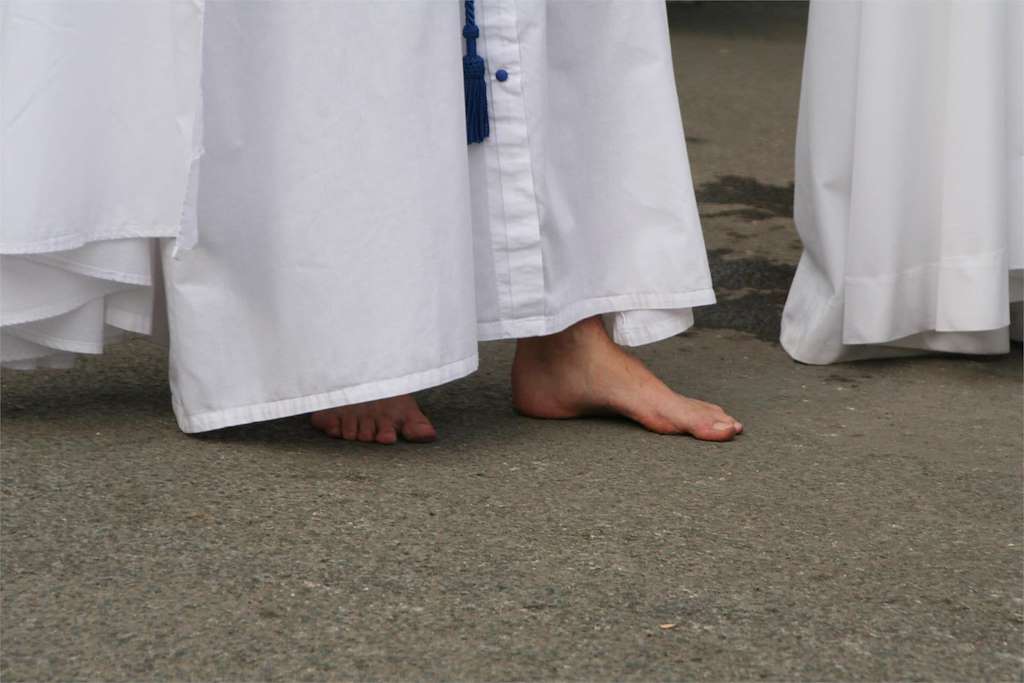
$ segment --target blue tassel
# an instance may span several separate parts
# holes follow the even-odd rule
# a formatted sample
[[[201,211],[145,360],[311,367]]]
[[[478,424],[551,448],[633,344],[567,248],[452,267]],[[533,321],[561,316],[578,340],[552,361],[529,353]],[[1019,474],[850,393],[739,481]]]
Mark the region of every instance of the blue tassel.
[[[489,122],[487,104],[486,72],[484,59],[476,53],[476,41],[479,36],[479,28],[476,26],[474,0],[465,0],[466,23],[462,32],[466,42],[467,51],[463,59],[467,143],[481,143],[489,134]]]

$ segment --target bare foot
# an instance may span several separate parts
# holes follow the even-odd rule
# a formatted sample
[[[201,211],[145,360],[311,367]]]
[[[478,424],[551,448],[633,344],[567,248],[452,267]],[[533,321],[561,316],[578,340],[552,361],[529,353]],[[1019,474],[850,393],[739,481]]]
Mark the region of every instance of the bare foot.
[[[417,442],[429,442],[436,439],[436,431],[410,394],[396,397],[345,406],[316,412],[311,415],[312,425],[333,438],[390,444],[396,442],[399,435],[406,441]]]
[[[524,415],[541,418],[569,418],[588,415],[619,414],[632,419],[652,431],[663,434],[689,434],[701,440],[729,441],[742,431],[742,425],[716,405],[685,397],[671,390],[638,360],[612,341],[598,316],[583,321],[558,334],[518,340],[512,372],[513,401],[517,410]]]

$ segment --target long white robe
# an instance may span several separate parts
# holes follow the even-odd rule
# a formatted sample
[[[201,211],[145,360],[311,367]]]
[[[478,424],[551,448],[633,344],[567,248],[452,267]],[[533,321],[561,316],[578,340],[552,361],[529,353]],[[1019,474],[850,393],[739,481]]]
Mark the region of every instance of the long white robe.
[[[809,364],[929,351],[993,354],[1009,351],[1011,302],[1024,298],[1024,30],[1024,4],[1018,0],[886,0],[882,2],[812,2],[809,21],[797,141],[795,220],[805,248],[784,312],[781,341],[791,356]]]
[[[600,313],[618,342],[634,346],[679,334],[692,324],[691,308],[714,300],[691,182],[673,75],[664,3],[659,0],[582,2],[478,0],[479,50],[487,61],[491,135],[483,144],[466,147],[460,2],[214,2],[162,0],[91,3],[6,0],[2,13],[2,201],[3,363],[17,368],[68,363],[75,353],[97,353],[116,330],[158,331],[166,301],[174,410],[184,432],[201,431],[410,392],[465,376],[477,367],[477,341],[548,334]]]

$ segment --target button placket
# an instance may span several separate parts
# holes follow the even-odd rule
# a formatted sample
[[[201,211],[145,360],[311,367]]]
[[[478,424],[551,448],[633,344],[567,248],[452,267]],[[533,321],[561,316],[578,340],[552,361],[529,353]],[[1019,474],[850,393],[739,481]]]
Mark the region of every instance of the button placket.
[[[489,179],[498,179],[501,206],[492,208],[491,228],[497,271],[505,274],[505,285],[498,294],[503,317],[516,318],[540,316],[545,313],[545,294],[538,208],[533,179],[532,159],[530,152],[522,76],[511,78],[509,73],[522,74],[517,18],[515,3],[504,0],[479,0],[478,20],[486,45],[486,57],[490,63],[503,65],[495,73],[495,79],[502,85],[490,88],[492,116],[492,135],[485,146]]]

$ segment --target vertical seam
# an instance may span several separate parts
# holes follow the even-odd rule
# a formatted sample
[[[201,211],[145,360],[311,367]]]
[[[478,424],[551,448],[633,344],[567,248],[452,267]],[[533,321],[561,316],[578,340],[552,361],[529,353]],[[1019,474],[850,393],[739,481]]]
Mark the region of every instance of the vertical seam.
[[[526,140],[526,150],[532,189],[533,205],[537,229],[537,248],[539,256],[543,294],[543,311],[547,314],[549,301],[547,294],[548,288],[545,275],[543,245],[538,197],[538,185],[534,169],[533,147],[530,135],[530,126],[528,125],[529,111],[527,100],[527,80],[520,35],[518,0],[512,0],[513,4],[517,6],[515,27],[517,40],[516,47],[519,58],[519,75],[521,82],[520,87],[523,110],[523,121]],[[547,29],[547,6],[545,2],[544,6],[545,16],[545,32]]]

